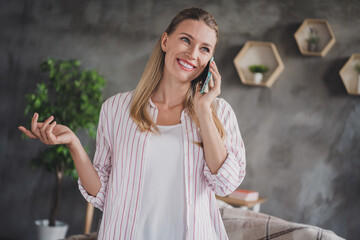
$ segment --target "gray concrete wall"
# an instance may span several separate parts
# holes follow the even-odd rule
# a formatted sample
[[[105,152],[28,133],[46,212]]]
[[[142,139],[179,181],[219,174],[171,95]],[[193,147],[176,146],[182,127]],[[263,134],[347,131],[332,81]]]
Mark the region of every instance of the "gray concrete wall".
[[[348,239],[356,239],[360,232],[358,216],[360,212],[360,149],[360,98],[348,95],[338,73],[340,69],[352,53],[359,52],[360,46],[360,2],[334,0],[306,1],[236,1],[198,1],[197,5],[213,13],[218,22],[220,30],[220,43],[215,55],[222,77],[222,97],[226,99],[235,110],[247,150],[247,175],[242,187],[259,191],[268,201],[261,206],[263,212],[288,220],[315,225],[329,229]],[[21,139],[17,126],[29,120],[23,116],[25,94],[34,90],[36,83],[45,77],[39,72],[38,64],[47,57],[62,59],[76,58],[82,61],[84,67],[97,69],[108,81],[104,93],[105,97],[135,88],[153,46],[173,16],[181,9],[195,5],[195,1],[117,1],[84,1],[13,0],[0,2],[0,168],[0,239],[34,239],[33,219],[47,218],[53,176],[40,170],[31,170],[28,161],[44,148],[41,144]],[[240,81],[232,61],[247,40],[271,41],[276,44],[285,66],[284,71],[271,89],[245,86]],[[329,20],[337,41],[325,58],[301,56],[292,35],[305,18],[323,18]],[[76,183],[68,179],[65,183],[59,218],[70,224],[69,234],[82,232],[86,204],[77,189]],[[96,219],[101,214],[96,211]]]

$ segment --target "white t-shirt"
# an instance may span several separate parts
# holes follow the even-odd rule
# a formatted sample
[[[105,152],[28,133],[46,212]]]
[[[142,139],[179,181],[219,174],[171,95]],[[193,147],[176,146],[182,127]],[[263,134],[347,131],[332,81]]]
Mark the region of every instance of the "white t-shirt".
[[[152,134],[149,143],[147,151],[146,167],[144,179],[144,190],[141,202],[141,208],[139,220],[139,226],[137,235],[138,239],[155,240],[182,240],[186,238],[186,203],[185,190],[184,167],[184,155],[183,151],[184,145],[181,124],[167,126],[158,126],[161,135]]]

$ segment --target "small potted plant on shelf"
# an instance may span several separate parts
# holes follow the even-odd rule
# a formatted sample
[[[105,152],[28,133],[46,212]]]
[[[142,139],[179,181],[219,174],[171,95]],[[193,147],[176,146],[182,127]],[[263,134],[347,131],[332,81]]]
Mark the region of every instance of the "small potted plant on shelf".
[[[357,89],[357,93],[360,94],[360,62],[358,63],[354,66],[354,69],[357,71],[358,75],[358,82]]]
[[[315,29],[311,27],[310,28],[310,35],[308,39],[307,38],[308,46],[308,51],[313,52],[317,52],[319,47],[319,43],[320,39],[317,33],[316,29]]]
[[[42,72],[47,72],[49,76],[48,80],[37,84],[36,92],[25,95],[26,103],[25,115],[32,114],[36,111],[39,115],[39,121],[43,121],[50,116],[54,116],[57,122],[66,125],[76,133],[80,129],[85,129],[90,137],[95,138],[98,119],[102,101],[102,89],[105,84],[104,79],[94,70],[80,70],[81,63],[77,60],[71,60],[65,61],[49,59],[40,64]],[[45,220],[35,220],[39,240],[61,239],[65,237],[68,227],[66,223],[60,221],[56,221],[61,194],[63,178],[67,175],[77,180],[78,176],[68,148],[63,145],[55,145],[47,148],[36,158],[31,161],[31,165],[36,168],[42,168],[54,174],[55,182],[53,189],[49,218]]]
[[[259,65],[255,65],[257,64],[249,66],[250,73],[251,71],[254,75],[253,81],[257,84],[258,84],[262,81],[263,77],[263,74],[268,71],[268,67],[264,65],[258,64]]]

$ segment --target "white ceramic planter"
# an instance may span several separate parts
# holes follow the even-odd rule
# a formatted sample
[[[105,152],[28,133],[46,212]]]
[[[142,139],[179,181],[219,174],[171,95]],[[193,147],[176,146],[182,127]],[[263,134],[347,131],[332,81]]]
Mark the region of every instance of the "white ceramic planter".
[[[49,221],[47,220],[36,220],[35,222],[38,238],[36,239],[41,240],[56,240],[65,238],[68,229],[68,225],[66,223],[59,221],[55,221],[55,226],[51,227],[47,225],[49,225]]]
[[[263,78],[263,74],[261,73],[254,73],[254,79],[253,79],[256,84],[262,83],[261,82]]]
[[[317,52],[318,50],[318,44],[316,43],[309,43],[308,46],[308,51],[313,52]]]

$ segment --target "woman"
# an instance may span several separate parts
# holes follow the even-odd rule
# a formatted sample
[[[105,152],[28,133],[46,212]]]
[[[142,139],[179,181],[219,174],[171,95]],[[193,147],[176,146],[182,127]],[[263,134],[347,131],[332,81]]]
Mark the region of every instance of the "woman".
[[[222,196],[228,195],[239,186],[245,175],[245,150],[234,112],[226,101],[217,97],[220,93],[221,78],[214,60],[210,65],[211,79],[209,92],[202,94],[199,90],[199,78],[213,55],[218,41],[218,28],[213,16],[198,7],[184,10],[177,14],[159,40],[152,53],[136,90],[115,95],[104,102],[101,110],[97,135],[97,145],[93,165],[75,134],[67,127],[56,123],[52,116],[42,123],[38,123],[38,113],[33,115],[31,131],[21,126],[20,130],[31,138],[36,138],[46,144],[66,144],[70,150],[79,176],[79,189],[86,199],[104,212],[98,238],[103,239],[228,239],[216,202],[215,194]]]

